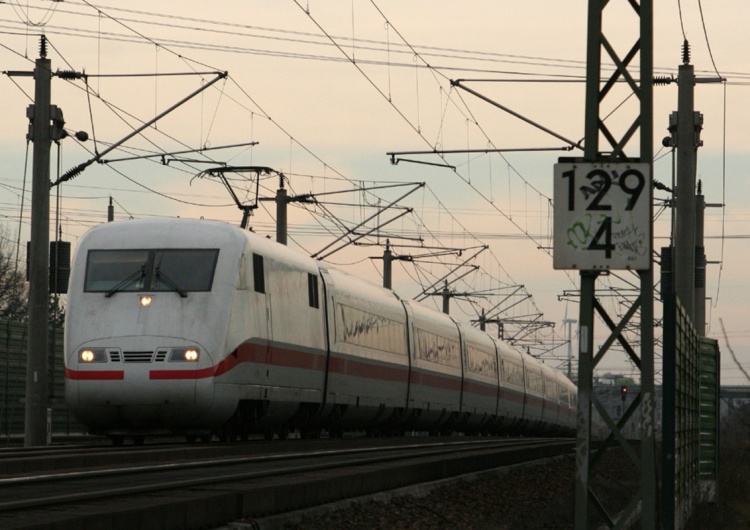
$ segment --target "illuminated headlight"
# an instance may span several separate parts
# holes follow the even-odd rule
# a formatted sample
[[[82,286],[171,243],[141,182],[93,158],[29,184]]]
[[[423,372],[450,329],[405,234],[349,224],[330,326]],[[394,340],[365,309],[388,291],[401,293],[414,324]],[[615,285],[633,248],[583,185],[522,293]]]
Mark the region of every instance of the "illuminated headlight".
[[[106,353],[104,348],[85,348],[80,350],[78,356],[79,362],[86,363],[101,363],[107,361]]]
[[[169,361],[176,361],[197,362],[199,358],[199,350],[196,348],[173,348],[169,356]]]
[[[143,307],[148,307],[150,306],[152,301],[152,296],[143,295],[139,297],[140,305]]]

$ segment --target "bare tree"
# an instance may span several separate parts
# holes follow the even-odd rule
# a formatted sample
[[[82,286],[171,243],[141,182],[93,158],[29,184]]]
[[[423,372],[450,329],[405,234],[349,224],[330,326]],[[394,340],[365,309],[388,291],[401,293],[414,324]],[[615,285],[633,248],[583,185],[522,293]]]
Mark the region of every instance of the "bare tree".
[[[19,265],[14,257],[13,242],[7,235],[7,229],[0,227],[0,320],[8,320],[20,322],[26,322],[27,316],[28,292],[23,267]]]

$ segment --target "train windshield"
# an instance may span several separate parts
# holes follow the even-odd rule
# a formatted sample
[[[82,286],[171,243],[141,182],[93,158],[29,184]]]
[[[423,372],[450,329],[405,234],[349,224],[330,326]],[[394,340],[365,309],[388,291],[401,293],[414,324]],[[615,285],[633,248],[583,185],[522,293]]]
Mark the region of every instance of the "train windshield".
[[[104,292],[109,296],[118,292],[151,291],[176,291],[183,297],[186,292],[205,291],[211,290],[219,249],[153,249],[139,250],[90,250],[88,255],[84,291],[89,292]]]

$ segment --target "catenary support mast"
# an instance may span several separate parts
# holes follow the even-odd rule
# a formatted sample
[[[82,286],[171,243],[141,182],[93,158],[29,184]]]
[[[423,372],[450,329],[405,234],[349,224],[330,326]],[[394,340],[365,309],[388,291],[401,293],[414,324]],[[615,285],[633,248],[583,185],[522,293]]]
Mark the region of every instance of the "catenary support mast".
[[[51,120],[50,106],[51,96],[51,62],[46,57],[46,39],[41,36],[40,57],[36,60],[34,69],[35,91],[34,105],[30,106],[28,115],[31,121],[30,133],[33,144],[33,172],[31,222],[31,237],[29,263],[29,280],[27,366],[25,416],[25,447],[47,445],[48,371],[49,337],[47,332],[49,317],[49,228]]]
[[[695,203],[697,140],[700,129],[696,122],[700,114],[694,112],[694,91],[695,81],[694,68],[687,60],[688,53],[684,51],[685,61],[679,66],[678,75],[677,147],[676,219],[675,224],[674,273],[675,291],[680,299],[682,305],[693,323],[695,323],[695,285],[696,207]]]
[[[639,516],[642,529],[656,528],[656,475],[654,441],[654,364],[652,234],[652,207],[651,200],[653,141],[653,9],[651,0],[630,1],[638,21],[633,39],[635,43],[625,56],[619,56],[602,31],[603,14],[610,2],[599,0],[589,0],[588,17],[586,105],[585,118],[585,149],[583,159],[567,160],[560,173],[569,183],[570,203],[577,197],[573,181],[575,173],[569,170],[586,164],[589,174],[608,181],[622,177],[610,195],[627,192],[629,201],[622,211],[632,210],[637,198],[634,192],[637,186],[649,199],[644,218],[632,220],[649,235],[642,248],[648,260],[636,267],[640,281],[640,294],[619,325],[615,325],[596,298],[596,283],[599,275],[610,267],[606,262],[618,248],[611,240],[611,227],[608,220],[607,197],[602,197],[592,210],[601,210],[599,230],[581,249],[597,256],[591,262],[594,266],[555,266],[559,268],[579,268],[581,285],[578,397],[578,420],[575,525],[576,529],[588,529],[593,508],[597,510],[611,528],[633,516]],[[614,422],[598,402],[593,391],[593,371],[614,342],[619,342],[629,353],[641,371],[641,392],[622,417],[628,418],[639,406],[641,415],[640,435],[642,443],[640,455],[631,454],[641,478],[640,490],[617,520],[606,512],[592,488],[589,479],[592,468],[601,453],[618,441],[628,453],[627,443],[620,431],[623,421]],[[619,139],[610,131],[600,111],[600,105],[619,81],[624,81],[638,99],[640,105],[631,125]],[[593,451],[591,442],[592,426],[592,406],[596,408],[610,429],[610,435],[599,450]],[[640,314],[640,352],[628,344],[621,330],[639,310]],[[598,313],[606,323],[612,333],[597,352],[595,348],[595,317]],[[640,137],[638,154],[627,156],[625,148],[631,139],[637,138],[638,132]],[[635,165],[639,167],[626,182],[623,175]],[[606,151],[600,147],[600,138],[610,144]],[[609,79],[602,79],[603,72],[613,71]],[[565,207],[558,203],[556,192],[555,210]],[[556,259],[558,251],[558,231],[556,227]],[[638,57],[639,68],[630,65]],[[608,208],[615,209],[615,198]],[[626,265],[611,268],[632,268]],[[574,205],[569,204],[568,210],[574,210]]]

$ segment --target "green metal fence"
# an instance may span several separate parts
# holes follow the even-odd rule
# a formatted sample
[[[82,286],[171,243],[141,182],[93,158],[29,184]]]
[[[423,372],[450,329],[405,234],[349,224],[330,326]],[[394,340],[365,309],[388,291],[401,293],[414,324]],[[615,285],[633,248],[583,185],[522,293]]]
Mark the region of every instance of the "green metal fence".
[[[700,501],[713,503],[717,501],[718,484],[720,413],[720,352],[718,343],[715,339],[701,338],[700,343],[700,461],[699,465]]]
[[[663,397],[663,437],[662,528],[680,529],[685,527],[698,500],[699,485],[700,379],[700,344],[698,335],[687,314],[674,294],[668,294],[664,301]]]
[[[24,433],[26,378],[26,349],[28,329],[26,324],[0,320],[0,441],[7,444],[13,439],[22,438]],[[49,404],[52,420],[52,431],[54,435],[85,433],[84,427],[77,423],[65,404],[64,395],[63,329],[51,329],[50,333],[49,378]]]

